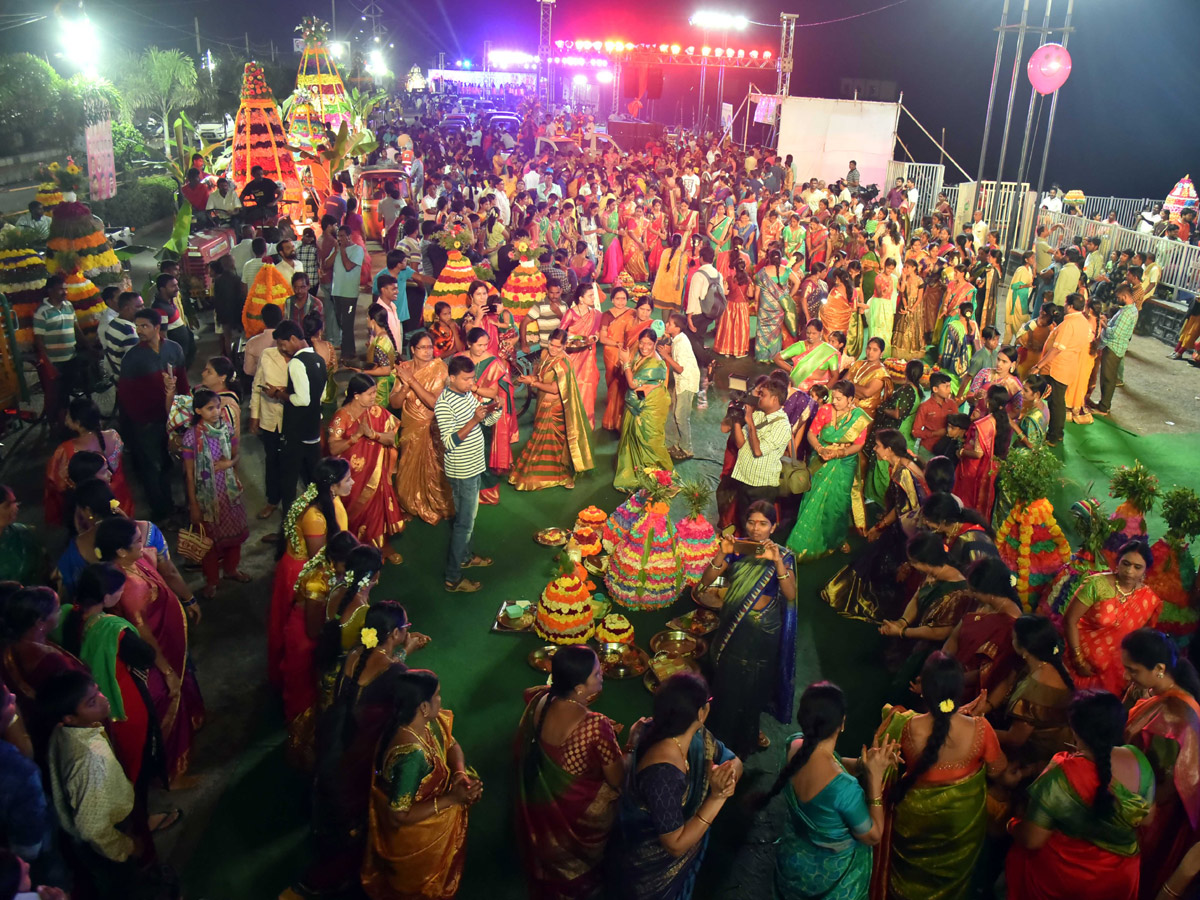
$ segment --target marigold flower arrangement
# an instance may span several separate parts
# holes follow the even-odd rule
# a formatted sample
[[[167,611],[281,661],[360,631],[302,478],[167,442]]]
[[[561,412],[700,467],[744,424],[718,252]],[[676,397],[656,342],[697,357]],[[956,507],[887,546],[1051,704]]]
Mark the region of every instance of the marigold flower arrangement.
[[[1047,496],[1054,484],[1062,464],[1046,446],[1018,449],[1011,452],[999,476],[1001,489],[1015,504],[997,532],[997,545],[1001,558],[1017,575],[1017,590],[1026,611],[1033,609],[1043,591],[1070,557],[1070,547],[1054,516],[1054,509]]]
[[[1196,577],[1196,565],[1189,548],[1189,542],[1200,533],[1200,496],[1190,487],[1174,486],[1162,497],[1161,514],[1168,527],[1167,532],[1152,547],[1155,564],[1147,574],[1146,583],[1164,603],[1157,627],[1174,638],[1180,645],[1185,646],[1190,642],[1200,616],[1191,606],[1190,600]]]

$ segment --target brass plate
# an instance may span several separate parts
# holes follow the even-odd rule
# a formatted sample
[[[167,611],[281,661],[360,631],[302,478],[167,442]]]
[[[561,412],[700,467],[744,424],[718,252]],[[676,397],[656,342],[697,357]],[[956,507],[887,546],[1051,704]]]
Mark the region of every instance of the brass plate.
[[[558,645],[548,644],[531,652],[527,658],[528,664],[537,671],[549,674],[551,670],[552,659],[558,648]]]
[[[649,658],[646,652],[632,644],[610,643],[600,643],[597,647],[597,653],[606,677],[620,679],[635,677],[643,674],[648,670]]]
[[[686,631],[676,630],[669,630],[657,633],[649,642],[650,652],[656,655],[662,654],[672,657],[687,657],[696,658],[702,656],[707,650],[707,643],[703,638]]]
[[[534,534],[533,539],[538,543],[544,546],[561,546],[567,543],[570,537],[571,533],[568,529],[553,527],[540,530]]]

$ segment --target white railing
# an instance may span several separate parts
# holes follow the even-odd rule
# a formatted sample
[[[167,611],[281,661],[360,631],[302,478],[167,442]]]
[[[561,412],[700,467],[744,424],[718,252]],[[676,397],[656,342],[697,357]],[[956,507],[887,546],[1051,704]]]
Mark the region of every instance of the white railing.
[[[936,205],[938,195],[943,189],[944,166],[937,164],[910,163],[890,161],[887,168],[886,184],[881,187],[884,195],[889,191],[897,178],[912,179],[919,194],[916,209],[910,211],[910,217],[913,222],[918,222],[924,217],[931,214]]]
[[[1200,247],[1136,231],[1132,229],[1110,225],[1083,217],[1038,210],[1038,223],[1050,225],[1053,231],[1050,237],[1051,244],[1056,247],[1068,246],[1075,243],[1075,238],[1100,237],[1102,251],[1107,253],[1114,249],[1153,252],[1162,270],[1161,283],[1178,290],[1200,293]]]
[[[1107,219],[1109,212],[1116,212],[1118,221],[1126,228],[1135,228],[1140,212],[1148,205],[1153,205],[1163,201],[1144,198],[1088,197],[1082,211],[1085,218],[1093,218],[1098,216],[1102,219]]]

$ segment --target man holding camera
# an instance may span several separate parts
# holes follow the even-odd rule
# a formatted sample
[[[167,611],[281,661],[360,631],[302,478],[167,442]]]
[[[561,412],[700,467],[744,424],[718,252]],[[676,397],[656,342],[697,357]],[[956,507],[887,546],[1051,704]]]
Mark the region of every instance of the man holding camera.
[[[781,461],[790,441],[792,429],[783,406],[786,399],[786,387],[778,381],[768,379],[754,388],[751,394],[746,397],[741,419],[732,420],[733,439],[737,449],[737,457],[731,474],[734,507],[734,521],[741,522],[750,504],[761,499],[773,503],[777,500],[781,468]]]

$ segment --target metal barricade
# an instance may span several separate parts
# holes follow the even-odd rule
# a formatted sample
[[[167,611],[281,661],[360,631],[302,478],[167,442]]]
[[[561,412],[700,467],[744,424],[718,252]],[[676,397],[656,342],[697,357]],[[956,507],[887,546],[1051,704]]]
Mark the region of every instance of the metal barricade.
[[[1094,197],[1087,197],[1082,213],[1085,218],[1093,219],[1098,215],[1102,220],[1107,219],[1109,212],[1115,212],[1121,225],[1126,228],[1135,228],[1140,212],[1147,206],[1159,202],[1144,198]]]
[[[1114,226],[1083,217],[1039,210],[1038,223],[1051,226],[1051,245],[1058,247],[1073,245],[1076,238],[1099,237],[1103,251],[1107,254],[1113,249],[1137,252],[1153,252],[1162,270],[1161,283],[1178,290],[1200,293],[1200,247],[1143,233],[1129,228]]]
[[[887,169],[887,181],[883,188],[884,195],[891,188],[897,178],[912,179],[919,195],[915,210],[910,210],[911,221],[918,222],[922,218],[931,214],[936,206],[938,194],[943,191],[944,166],[939,164],[909,163],[897,161],[889,161]]]

